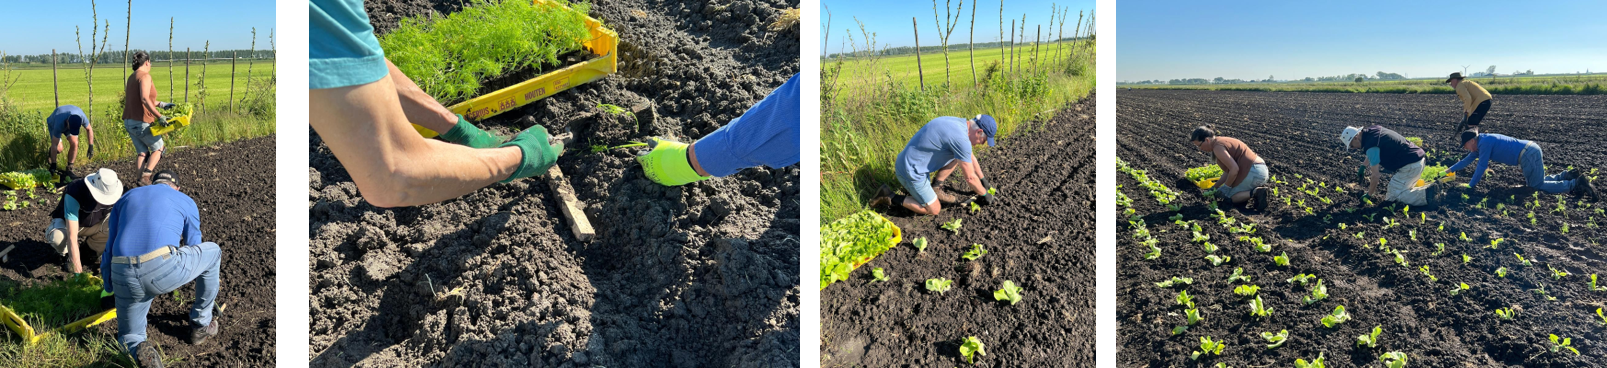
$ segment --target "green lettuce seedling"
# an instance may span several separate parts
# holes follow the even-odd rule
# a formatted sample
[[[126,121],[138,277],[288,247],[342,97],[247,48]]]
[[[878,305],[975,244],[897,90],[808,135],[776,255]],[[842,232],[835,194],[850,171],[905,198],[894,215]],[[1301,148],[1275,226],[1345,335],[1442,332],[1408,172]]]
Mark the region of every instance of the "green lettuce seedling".
[[[921,237],[912,242],[917,249],[919,253],[924,253],[924,249],[926,249],[928,242],[927,238]]]
[[[1598,286],[1597,281],[1597,274],[1591,274],[1589,286],[1590,286],[1590,290],[1595,291],[1607,291],[1607,287]]]
[[[1379,360],[1383,363],[1386,368],[1405,368],[1408,359],[1405,353],[1397,351],[1393,351],[1384,354],[1379,357]]]
[[[1263,253],[1268,252],[1272,249],[1272,244],[1266,243],[1262,238],[1258,237],[1254,237],[1247,240],[1253,244],[1254,244],[1254,248],[1258,251]]]
[[[1174,221],[1174,222],[1179,221],[1183,218],[1183,214],[1176,214],[1168,218],[1169,220]]]
[[[1201,234],[1196,230],[1192,232],[1193,237],[1191,238],[1192,242],[1204,242],[1210,239],[1209,235]]]
[[[1464,242],[1471,242],[1471,239],[1467,236],[1465,232],[1461,232],[1460,235],[1459,239]],[[1443,229],[1443,225],[1442,223],[1442,227]]]
[[[1498,238],[1490,240],[1490,245],[1485,248],[1492,249],[1498,249],[1499,244],[1504,241],[1504,238]]]
[[[969,260],[974,260],[988,253],[980,244],[973,244],[973,248],[962,255],[962,258]]]
[[[1191,354],[1191,359],[1196,360],[1205,355],[1220,355],[1225,347],[1225,340],[1217,340],[1213,341],[1210,336],[1201,337],[1200,351],[1196,351]]]
[[[1379,336],[1382,332],[1381,325],[1376,325],[1370,334],[1362,334],[1357,337],[1357,345],[1362,346],[1366,346],[1370,348],[1376,348],[1377,346]]]
[[[1177,285],[1191,285],[1193,281],[1193,278],[1188,278],[1176,276],[1172,276],[1169,280],[1161,282],[1155,283],[1156,286],[1162,288],[1168,288]]]
[[[1175,326],[1172,330],[1172,335],[1178,335],[1188,330],[1190,326],[1184,325],[1180,326]]]
[[[1272,344],[1267,345],[1267,349],[1273,349],[1281,346],[1288,341],[1288,336],[1289,334],[1287,330],[1282,330],[1276,334],[1269,332],[1263,332],[1259,335]]]
[[[1249,303],[1250,314],[1255,317],[1264,318],[1269,317],[1273,309],[1265,305],[1261,297],[1259,295]]]
[[[1418,240],[1417,239],[1415,230],[1409,230],[1409,235],[1410,239],[1414,242]]]
[[[1022,289],[1018,287],[1010,280],[1005,280],[1001,289],[994,292],[994,296],[996,300],[1005,301],[1009,301],[1011,305],[1014,305],[1021,300],[1020,292]]]
[[[1387,243],[1387,239],[1381,237],[1378,241],[1379,245],[1382,249],[1386,249]]]
[[[1495,277],[1506,278],[1507,276],[1507,269],[1506,267],[1503,267],[1495,269]]]
[[[1470,263],[1469,262],[1471,261],[1471,257],[1467,255],[1465,253],[1461,255],[1464,264]]]
[[[1344,322],[1348,321],[1352,318],[1345,310],[1344,306],[1340,305],[1336,306],[1335,310],[1328,315],[1322,318],[1321,321],[1324,326],[1328,328],[1333,328]]]
[[[1326,368],[1324,364],[1324,354],[1320,352],[1318,357],[1314,360],[1308,363],[1305,359],[1297,359],[1295,364],[1296,368]]]
[[[1569,275],[1569,273],[1564,270],[1553,267],[1552,265],[1548,263],[1547,266],[1549,270],[1553,273],[1554,280],[1558,280]]]
[[[1226,256],[1219,256],[1212,254],[1204,258],[1211,262],[1213,266],[1219,266],[1222,264],[1230,261],[1232,257]]]
[[[1445,247],[1444,243],[1435,243],[1435,246],[1437,250],[1435,252],[1431,253],[1431,256],[1437,256],[1444,252],[1444,247]]]
[[[1213,253],[1218,250],[1220,250],[1218,246],[1208,241],[1201,244],[1203,249],[1207,253]]]
[[[969,205],[970,212],[974,214],[974,213],[978,212],[981,208],[976,202],[971,202]],[[1133,208],[1128,208],[1127,210],[1137,212],[1132,209]]]
[[[1144,245],[1151,250],[1143,256],[1147,260],[1153,260],[1157,258],[1161,255],[1161,249],[1157,245],[1159,240],[1154,238],[1149,238],[1139,244]]]
[[[1185,310],[1185,314],[1187,319],[1187,325],[1190,326],[1196,325],[1199,321],[1204,320],[1202,316],[1199,312],[1197,308],[1191,308]]]
[[[953,281],[945,278],[936,278],[932,279],[925,280],[925,286],[927,290],[937,292],[941,295],[950,289]]]
[[[1184,306],[1187,308],[1194,308],[1195,305],[1193,301],[1193,297],[1189,296],[1186,290],[1181,290],[1176,297],[1176,301],[1178,305]]]
[[[1508,307],[1496,309],[1495,313],[1500,320],[1512,321],[1515,317],[1515,313],[1514,308]]]
[[[1596,313],[1598,316],[1602,321],[1603,325],[1607,325],[1607,314],[1603,314],[1603,308],[1598,307],[1600,308],[1597,308]]]
[[[951,221],[944,223],[941,227],[942,229],[950,231],[955,234],[957,234],[962,225],[963,218],[956,218]]]
[[[881,281],[885,282],[889,279],[885,274],[883,268],[877,267],[878,268],[873,268],[872,272],[873,278],[872,282]]]
[[[1305,304],[1309,305],[1327,298],[1328,296],[1322,279],[1317,279],[1317,285],[1312,290],[1312,295],[1303,297]]]
[[[1278,256],[1274,256],[1274,261],[1275,265],[1280,266],[1288,266],[1289,262],[1289,259],[1286,252],[1285,252]]]
[[[961,355],[967,359],[968,364],[974,364],[974,360],[975,356],[985,356],[984,345],[976,336],[969,336],[963,340],[959,349]]]
[[[1532,266],[1532,264],[1530,260],[1524,258],[1521,254],[1515,252],[1513,253],[1520,261],[1520,263],[1527,267]]]
[[[1338,227],[1341,230],[1345,230],[1347,229],[1347,225],[1344,223],[1340,223],[1339,222]]]
[[[1228,283],[1234,283],[1238,281],[1251,282],[1251,277],[1243,274],[1243,270],[1242,267],[1237,267],[1227,280]]]
[[[1317,278],[1318,276],[1307,273],[1302,273],[1304,274],[1295,275],[1295,277],[1290,277],[1287,281],[1292,284],[1300,284],[1300,286],[1306,286],[1306,281]]]
[[[1449,293],[1451,296],[1455,296],[1461,293],[1461,292],[1469,290],[1470,286],[1465,283],[1459,283],[1458,287],[1452,289]]]
[[[1561,338],[1554,334],[1549,335],[1549,339],[1552,344],[1550,348],[1550,352],[1555,353],[1563,349],[1573,352],[1576,356],[1580,355],[1579,351],[1571,346],[1571,338]]]
[[[1420,268],[1420,272],[1429,278],[1430,278],[1431,282],[1437,282],[1437,277],[1430,273],[1430,267],[1427,265],[1422,265]]]
[[[1259,286],[1253,285],[1240,285],[1234,289],[1234,293],[1243,297],[1249,297],[1254,296],[1260,290]]]

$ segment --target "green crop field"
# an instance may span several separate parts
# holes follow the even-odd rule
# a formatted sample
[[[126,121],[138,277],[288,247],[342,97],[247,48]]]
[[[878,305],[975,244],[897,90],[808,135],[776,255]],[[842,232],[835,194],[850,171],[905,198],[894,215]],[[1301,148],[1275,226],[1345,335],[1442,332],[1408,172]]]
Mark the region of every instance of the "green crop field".
[[[909,54],[883,57],[879,62],[889,70],[894,78],[904,85],[919,86],[919,76],[924,75],[927,86],[939,85],[944,82],[944,57],[942,52],[924,52],[919,56],[921,73],[917,73],[917,58],[915,54]],[[969,85],[972,80],[972,60],[971,51],[960,46],[951,46],[949,53],[949,76],[955,84],[964,84]],[[1038,56],[1045,65],[1054,58],[1058,47],[1061,57],[1066,57],[1075,49],[1087,48],[1091,43],[1083,41],[1065,41],[1056,43],[1043,43],[1039,45]],[[1002,60],[1012,52],[1007,45],[1003,51],[997,47],[975,49],[975,68],[980,79],[989,63]],[[1032,51],[1031,44],[1016,46],[1017,68],[1030,68]],[[823,66],[836,61],[835,58],[821,60]],[[844,59],[850,63],[864,61],[857,58]]]
[[[5,95],[25,111],[43,110],[47,113],[55,107],[50,65],[32,65],[25,67],[14,67],[11,78],[16,78],[16,83]],[[89,87],[84,78],[85,71],[82,64],[58,65],[56,80],[59,85],[62,104],[76,105],[87,110]],[[94,90],[97,109],[103,102],[112,101],[122,94],[124,83],[124,67],[114,64],[101,64],[94,68]],[[169,73],[166,62],[152,62],[151,74],[160,100],[183,103],[185,75],[183,62],[176,62],[173,69],[172,94],[169,93]],[[230,91],[230,65],[227,61],[221,62],[212,61],[205,64],[208,101],[225,101]],[[275,70],[273,60],[253,60],[250,76],[259,80],[274,76]],[[244,92],[247,75],[247,62],[243,60],[235,64],[236,70],[234,91],[238,100]],[[192,63],[190,67],[190,99],[193,104],[199,89],[193,84],[200,81],[202,64]],[[6,73],[0,70],[0,77]]]
[[[1254,91],[1357,93],[1398,93],[1453,94],[1452,88],[1444,82],[1444,78],[1418,79],[1355,82],[1350,81],[1316,82],[1289,82],[1175,85],[1135,84],[1120,84],[1119,88],[1181,90]],[[1491,78],[1487,77],[1467,78],[1476,82],[1493,94],[1545,94],[1584,95],[1607,94],[1607,74],[1597,73],[1578,75],[1551,75]]]

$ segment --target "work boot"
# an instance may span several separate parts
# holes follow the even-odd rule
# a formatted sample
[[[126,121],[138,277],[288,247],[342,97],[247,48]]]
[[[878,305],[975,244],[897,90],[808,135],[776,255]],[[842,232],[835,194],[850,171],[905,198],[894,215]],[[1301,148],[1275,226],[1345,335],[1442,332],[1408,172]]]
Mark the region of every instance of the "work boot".
[[[1263,186],[1254,188],[1252,194],[1254,202],[1254,208],[1258,211],[1264,211],[1268,205],[1268,201],[1267,199],[1269,190]]]
[[[191,331],[190,342],[193,345],[198,345],[205,342],[210,337],[219,334],[220,329],[219,322],[220,319],[215,313],[210,323],[204,327],[192,327]]]
[[[1562,173],[1560,177],[1561,180],[1573,180],[1583,176],[1578,168],[1574,168],[1569,170]]]
[[[940,186],[934,186],[933,189],[936,196],[939,201],[946,204],[953,204],[958,202],[957,197],[953,195],[948,193]]]
[[[1582,197],[1587,196],[1594,198],[1596,197],[1596,193],[1595,193],[1588,177],[1581,176],[1575,179],[1575,181],[1573,189],[1574,193]]]
[[[876,195],[870,200],[869,205],[874,208],[891,208],[892,204],[891,199],[893,192],[889,186],[882,184],[878,190]]]
[[[1439,205],[1443,195],[1441,192],[1441,185],[1436,182],[1425,186],[1425,193],[1426,205],[1431,207]]]
[[[159,352],[152,346],[139,346],[137,357],[136,357],[138,366],[144,368],[163,368],[163,358],[160,352]],[[141,344],[144,345],[150,345],[148,344]]]

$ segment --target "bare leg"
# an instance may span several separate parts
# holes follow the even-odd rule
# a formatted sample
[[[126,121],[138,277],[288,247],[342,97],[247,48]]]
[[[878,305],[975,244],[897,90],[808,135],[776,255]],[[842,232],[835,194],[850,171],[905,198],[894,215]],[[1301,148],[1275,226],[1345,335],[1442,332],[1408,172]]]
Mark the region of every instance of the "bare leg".
[[[938,215],[941,211],[941,204],[935,201],[929,206],[925,206],[916,202],[915,197],[906,196],[904,200],[901,204],[907,209],[911,210],[913,212],[925,215]]]
[[[1248,201],[1251,197],[1253,190],[1245,191],[1233,194],[1230,198],[1235,204],[1244,203]]]

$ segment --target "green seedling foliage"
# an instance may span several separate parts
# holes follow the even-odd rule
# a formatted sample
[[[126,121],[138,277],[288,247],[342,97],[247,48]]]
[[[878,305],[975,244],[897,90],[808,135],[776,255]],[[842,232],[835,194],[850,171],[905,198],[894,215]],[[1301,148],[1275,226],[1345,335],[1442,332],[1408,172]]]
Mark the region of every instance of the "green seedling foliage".
[[[1235,268],[1235,269],[1227,280],[1228,283],[1234,283],[1239,281],[1243,281],[1247,283],[1251,281],[1251,277],[1243,274],[1243,270],[1242,267]]]
[[[1496,310],[1495,313],[1498,318],[1502,320],[1509,321],[1514,320],[1515,316],[1515,310],[1510,307],[1504,307]]]
[[[64,280],[42,281],[26,285],[7,280],[0,280],[0,304],[9,308],[20,317],[38,329],[42,326],[60,326],[101,311],[99,305],[101,285],[92,281],[69,278]]]
[[[1226,256],[1219,256],[1213,254],[1205,257],[1205,259],[1211,262],[1213,266],[1220,266],[1220,265],[1230,261],[1232,257]]]
[[[1202,180],[1221,177],[1224,172],[1218,165],[1213,164],[1205,166],[1191,168],[1186,170],[1185,176],[1189,181],[1197,182]]]
[[[1200,321],[1204,319],[1197,308],[1190,308],[1185,310],[1185,315],[1187,319],[1187,325],[1190,326],[1196,325]]]
[[[1187,331],[1188,330],[1190,326],[1184,325],[1180,326],[1177,326],[1172,329],[1172,335],[1177,335]]]
[[[1343,305],[1339,305],[1328,315],[1322,318],[1321,323],[1328,328],[1333,328],[1344,322],[1348,321],[1352,318],[1346,311]]]
[[[1234,294],[1238,295],[1242,297],[1250,297],[1256,295],[1260,288],[1259,286],[1255,285],[1250,285],[1246,284],[1237,286],[1234,290]]]
[[[920,237],[911,243],[917,248],[919,254],[924,252],[928,245],[928,241],[926,237]]]
[[[1595,291],[1607,291],[1607,287],[1602,286],[1598,286],[1597,279],[1597,274],[1591,274],[1589,286],[1590,286],[1590,290]]]
[[[960,354],[967,359],[968,364],[974,364],[974,360],[976,356],[985,356],[984,344],[976,336],[969,336],[963,340],[959,349]]]
[[[1532,266],[1532,262],[1529,260],[1525,258],[1520,254],[1515,252],[1516,253],[1513,253],[1519,260],[1521,264],[1527,267]]]
[[[1452,289],[1449,293],[1452,297],[1458,295],[1462,292],[1469,290],[1470,286],[1465,283],[1459,283],[1458,287]]]
[[[1436,251],[1431,254],[1433,256],[1437,256],[1444,252],[1445,248],[1444,250],[1445,244],[1443,243],[1435,243]]]
[[[1289,333],[1287,330],[1280,330],[1280,332],[1276,334],[1269,332],[1263,332],[1259,335],[1271,344],[1266,346],[1269,349],[1274,349],[1281,346],[1287,342]]]
[[[1285,252],[1278,256],[1274,256],[1274,261],[1275,265],[1280,266],[1288,266],[1289,262],[1289,259],[1286,252]]]
[[[1014,305],[1021,300],[1020,292],[1022,289],[1009,280],[1005,280],[1001,289],[994,292],[994,296],[996,300],[1005,301],[1009,301],[1011,305]]]
[[[1547,264],[1548,269],[1553,273],[1554,280],[1558,280],[1569,275],[1569,273],[1562,269],[1555,268],[1551,264]]]
[[[1370,334],[1362,334],[1357,337],[1357,345],[1362,346],[1366,346],[1370,348],[1376,348],[1377,346],[1379,336],[1382,332],[1381,325],[1376,325]]]
[[[1407,355],[1403,352],[1393,351],[1384,354],[1379,357],[1379,360],[1383,363],[1386,368],[1403,368],[1406,366],[1408,359]]]
[[[1573,352],[1576,356],[1580,355],[1579,351],[1571,346],[1571,338],[1561,338],[1554,334],[1549,334],[1549,340],[1551,343],[1550,352],[1555,353],[1563,349]]]
[[[955,234],[958,233],[962,225],[963,219],[961,218],[956,218],[951,221],[947,222],[940,226],[942,229],[950,231]]]
[[[872,276],[874,277],[872,282],[879,281],[885,282],[889,279],[885,274],[883,268],[878,267],[873,269]]]
[[[1161,253],[1161,249],[1157,246],[1158,239],[1151,238],[1146,240],[1140,243],[1146,246],[1150,249],[1150,252],[1146,253],[1144,257],[1147,260],[1152,260],[1160,257]]]
[[[973,202],[969,204],[971,214],[972,213],[978,212],[981,208],[977,203]],[[1129,211],[1133,210],[1130,208],[1128,208]]]
[[[1191,354],[1191,359],[1196,360],[1205,355],[1220,355],[1225,347],[1225,340],[1214,340],[1209,336],[1200,337],[1200,351],[1196,351]]]
[[[1154,283],[1156,287],[1163,288],[1168,288],[1173,286],[1182,285],[1191,285],[1193,281],[1193,278],[1189,278],[1174,276],[1168,280],[1161,282]]]
[[[867,210],[833,222],[821,229],[821,284],[823,288],[837,281],[847,280],[855,264],[862,264],[897,245],[893,241],[896,231],[893,225],[874,212]]]
[[[1463,241],[1464,242],[1471,242],[1471,239],[1467,236],[1465,232],[1461,232],[1460,235],[1459,240]],[[1442,222],[1441,228],[1443,229],[1443,224]]]
[[[1325,286],[1322,279],[1318,279],[1315,287],[1311,291],[1311,295],[1303,297],[1303,300],[1305,304],[1309,305],[1327,298],[1328,296]]]
[[[1297,359],[1295,364],[1296,368],[1326,368],[1324,364],[1324,354],[1320,352],[1318,357],[1309,363],[1303,359]]]
[[[968,260],[974,260],[986,254],[989,252],[979,244],[973,244],[972,249],[963,254],[962,257]]]
[[[1461,256],[1463,263],[1466,264],[1470,262],[1471,261],[1471,257],[1465,254],[1465,253],[1461,255]]]
[[[925,286],[927,290],[939,293],[941,295],[950,289],[953,281],[945,278],[936,278],[932,279],[925,280]]]
[[[482,82],[527,69],[543,69],[561,64],[558,56],[581,49],[583,41],[592,37],[584,22],[590,6],[587,2],[569,4],[561,0],[557,1],[558,6],[537,5],[530,2],[479,0],[455,13],[441,17],[423,16],[403,19],[397,28],[379,38],[380,47],[386,51],[386,56],[406,75],[412,76],[421,89],[447,106],[466,100],[480,93]]]
[[[1490,245],[1485,248],[1492,249],[1498,249],[1500,243],[1504,242],[1504,238],[1498,238],[1490,240]],[[1464,239],[1466,239],[1465,237],[1464,235]]]
[[[1503,267],[1499,267],[1496,271],[1497,276],[1504,279],[1508,272],[1507,268]]]
[[[1213,253],[1220,249],[1218,246],[1212,243],[1207,241],[1202,243],[1201,244],[1203,250],[1207,253]]]
[[[1262,318],[1268,318],[1274,309],[1267,307],[1260,296],[1256,296],[1249,304],[1250,314],[1255,317]]]
[[[1289,282],[1291,284],[1297,284],[1303,287],[1309,280],[1316,279],[1316,276],[1309,274],[1299,274],[1285,281]]]
[[[1596,313],[1598,316],[1598,318],[1600,318],[1603,325],[1607,325],[1607,314],[1604,314],[1603,310],[1604,309],[1599,307],[1596,309]]]
[[[1189,296],[1186,290],[1180,290],[1178,294],[1175,299],[1177,304],[1191,309],[1195,307],[1193,300],[1193,297]]]
[[[1437,277],[1430,273],[1430,267],[1427,265],[1422,265],[1420,268],[1420,272],[1426,276],[1430,278],[1431,282],[1437,282]]]

